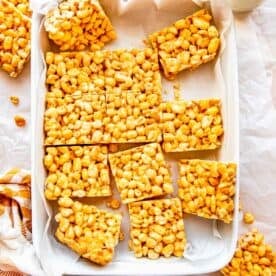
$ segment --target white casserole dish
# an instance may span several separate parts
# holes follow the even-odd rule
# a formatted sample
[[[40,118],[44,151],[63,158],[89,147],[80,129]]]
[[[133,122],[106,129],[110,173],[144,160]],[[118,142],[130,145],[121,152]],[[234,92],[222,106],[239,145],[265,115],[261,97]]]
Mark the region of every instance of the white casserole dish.
[[[56,1],[44,1],[34,0],[32,4],[34,9],[33,18],[32,41],[32,136],[32,170],[33,242],[42,265],[47,275],[77,274],[86,275],[152,274],[156,275],[177,274],[186,275],[206,273],[218,270],[229,262],[235,250],[238,230],[238,215],[239,177],[237,176],[234,220],[230,225],[200,218],[193,216],[185,215],[185,225],[189,247],[186,251],[185,258],[179,259],[175,258],[154,260],[136,259],[128,249],[128,234],[116,249],[116,255],[112,263],[103,268],[81,259],[64,246],[58,243],[54,237],[55,226],[54,219],[50,217],[55,213],[56,203],[47,203],[43,195],[44,182],[46,174],[43,166],[44,146],[43,122],[45,87],[45,67],[43,56],[46,50],[51,50],[47,35],[40,27],[44,16],[39,13],[44,13]],[[182,99],[194,99],[218,97],[222,99],[222,111],[225,131],[223,145],[220,150],[212,151],[166,155],[167,160],[171,163],[174,182],[176,182],[177,174],[175,160],[182,157],[208,159],[233,162],[239,163],[239,97],[237,73],[237,62],[235,34],[232,13],[222,0],[201,1],[197,0],[197,4],[210,4],[215,22],[221,31],[222,43],[220,55],[214,62],[205,65],[193,72],[182,72],[177,80],[181,85]],[[108,45],[107,48],[126,48],[143,47],[142,40],[147,34],[166,26],[198,9],[191,0],[180,0],[174,1],[164,0],[131,0],[127,2],[122,0],[111,1],[103,0],[102,3],[118,32],[118,40]],[[163,80],[163,86],[170,94],[164,94],[164,99],[172,98],[172,83]],[[124,232],[128,233],[128,216],[125,208],[124,213]],[[92,200],[87,201],[103,207],[103,202]]]

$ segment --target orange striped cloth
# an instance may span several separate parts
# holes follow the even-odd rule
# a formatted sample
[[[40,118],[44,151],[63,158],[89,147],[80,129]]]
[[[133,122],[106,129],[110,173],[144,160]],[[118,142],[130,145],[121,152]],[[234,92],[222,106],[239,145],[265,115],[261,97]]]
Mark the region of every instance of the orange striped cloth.
[[[27,241],[31,242],[31,176],[27,171],[19,169],[12,169],[3,176],[0,176],[0,216],[1,222],[0,228],[5,229],[16,229],[20,231]],[[18,272],[15,268],[8,265],[2,263],[0,267],[0,276],[20,276],[25,275]],[[3,242],[0,235],[0,251],[1,249],[1,242]]]

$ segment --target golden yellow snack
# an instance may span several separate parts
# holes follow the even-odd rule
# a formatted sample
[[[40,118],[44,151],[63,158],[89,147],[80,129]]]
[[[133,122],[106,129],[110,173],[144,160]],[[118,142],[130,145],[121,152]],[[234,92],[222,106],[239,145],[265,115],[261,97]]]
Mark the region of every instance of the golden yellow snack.
[[[215,161],[211,161],[192,159],[194,160],[179,160],[179,167],[178,195],[181,200],[183,212],[192,214],[209,219],[216,219],[224,221],[225,223],[229,223],[233,220],[235,187],[236,181],[236,164],[232,163],[224,163]]]
[[[100,50],[106,43],[116,39],[116,33],[109,19],[105,13],[98,0],[66,0],[61,2],[58,6],[46,14],[46,19],[44,25],[50,39],[59,46],[61,51],[72,50],[83,50],[88,47],[92,50]]]
[[[63,98],[57,98],[50,92],[46,94],[46,108],[44,116],[45,145],[57,145],[96,144],[105,142],[103,120],[105,116],[105,96],[103,95],[88,94],[84,95],[78,94],[68,95]]]
[[[104,121],[105,130],[111,143],[126,143],[149,142],[157,142],[161,141],[161,129],[160,125],[161,117],[161,97],[157,94],[148,94],[128,92],[126,93],[123,92],[119,94],[107,94],[106,99],[107,104],[106,109],[106,117]]]
[[[169,170],[166,163],[159,144],[157,143],[153,143],[138,147],[112,154],[109,154],[109,160],[111,168],[122,202],[127,203],[137,201],[148,198],[169,194],[173,192],[172,182]]]
[[[221,112],[220,108],[221,102],[217,99],[205,99],[207,100],[187,101],[175,101],[162,103],[162,118],[163,142],[162,147],[165,152],[178,152],[198,150],[206,150],[215,149],[221,146],[221,141],[224,130],[223,129]]]
[[[201,65],[214,59],[219,49],[220,41],[218,30],[215,26],[211,24],[212,17],[207,10],[203,9],[184,19],[181,19],[177,21],[172,25],[154,33],[149,36],[149,41],[154,49],[158,50],[159,59],[164,71],[165,77],[171,80],[175,78],[180,71],[188,69],[194,69]]]
[[[12,104],[16,106],[19,105],[20,99],[19,101],[19,97],[15,96],[10,96],[10,100]]]
[[[61,197],[89,197],[110,196],[112,193],[110,185],[109,169],[107,162],[107,146],[63,146],[61,147],[47,147],[44,159],[44,164],[48,174],[45,183],[45,197],[49,200],[55,200]]]
[[[29,18],[25,16],[8,1],[4,0],[0,0],[0,67],[5,71],[12,77],[17,77],[22,71],[25,65],[29,61],[30,53],[30,34],[31,22]]]
[[[253,229],[252,231],[247,233],[240,238],[238,242],[236,250],[234,256],[228,265],[221,270],[222,275],[228,276],[233,275],[241,276],[246,275],[255,276],[269,276],[273,275],[276,271],[276,251],[273,252],[272,246],[265,243],[263,234],[260,233],[257,229]]]
[[[114,209],[119,209],[121,206],[121,202],[117,199],[113,198],[106,203],[107,207]]]
[[[244,214],[243,219],[244,223],[249,224],[255,223],[254,222],[255,218],[254,217],[251,213],[247,212],[245,213]]]
[[[67,52],[59,53],[47,52],[45,57],[47,66],[46,85],[48,85],[48,91],[52,93],[57,97],[62,97],[68,94],[72,94],[77,91],[83,94],[89,93],[98,94],[120,94],[124,92],[144,93],[148,95],[157,94],[161,97],[161,77],[159,71],[159,67],[157,55],[150,47],[145,49],[139,49],[125,50],[125,49],[110,51],[82,52]]]
[[[26,123],[26,122],[25,118],[19,115],[16,115],[14,118],[15,124],[19,127],[25,127]]]
[[[9,0],[9,2],[13,4],[21,13],[29,17],[31,17],[32,13],[30,9],[29,1],[27,0]]]
[[[182,258],[186,244],[186,238],[182,216],[181,204],[179,198],[173,198],[171,199],[166,199],[146,201],[131,203],[129,204],[130,226],[131,224],[130,236],[131,238],[130,243],[130,247],[134,252],[134,253],[137,258],[144,257],[151,259],[157,259],[162,256],[167,258],[173,256]]]
[[[120,214],[116,214],[101,210],[92,205],[86,205],[68,198],[60,198],[58,202],[59,206],[59,211],[55,217],[58,225],[55,235],[60,242],[66,245],[82,257],[87,259],[100,265],[105,265],[112,260],[115,252],[115,248],[119,241],[120,228],[122,217]]]

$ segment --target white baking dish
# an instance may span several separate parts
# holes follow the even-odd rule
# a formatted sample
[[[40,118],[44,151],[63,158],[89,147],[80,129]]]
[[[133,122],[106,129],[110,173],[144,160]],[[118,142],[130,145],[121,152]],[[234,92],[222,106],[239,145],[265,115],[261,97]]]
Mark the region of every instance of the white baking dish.
[[[42,160],[44,155],[43,138],[43,122],[45,87],[45,70],[43,58],[43,51],[51,49],[45,32],[40,27],[44,17],[37,11],[47,10],[47,5],[53,5],[52,1],[45,1],[35,0],[32,4],[35,10],[33,17],[32,42],[32,138],[32,166],[33,242],[43,267],[47,275],[75,274],[88,275],[108,274],[113,275],[123,274],[127,275],[134,274],[163,274],[196,274],[212,272],[218,270],[225,265],[233,255],[236,244],[238,228],[238,214],[239,176],[237,180],[235,202],[235,211],[233,223],[228,225],[221,222],[214,222],[193,216],[185,216],[185,224],[188,241],[190,245],[185,254],[186,258],[178,259],[174,258],[154,260],[136,259],[128,249],[128,234],[116,249],[116,255],[113,262],[105,267],[100,267],[80,259],[64,246],[58,243],[54,237],[55,225],[51,217],[56,207],[55,203],[48,204],[44,199],[43,192],[45,173]],[[221,98],[225,134],[222,148],[216,151],[182,154],[174,154],[166,155],[167,160],[171,163],[174,182],[177,177],[175,160],[181,157],[192,157],[234,162],[239,163],[239,104],[235,34],[232,13],[222,0],[211,0],[211,6],[215,21],[222,32],[222,44],[220,56],[216,61],[205,65],[193,72],[185,72],[179,75],[183,99],[195,99],[217,97]],[[102,2],[118,32],[118,40],[108,46],[108,48],[120,48],[143,47],[142,40],[145,34],[159,29],[188,14],[197,9],[191,0],[144,0],[114,1],[104,0]],[[164,98],[172,98],[172,84],[163,80],[165,90],[171,91],[170,95],[164,94]],[[128,216],[125,208],[124,213],[124,232],[128,232]],[[104,206],[101,200],[88,200],[92,203]],[[203,2],[210,2],[197,0],[199,4]]]

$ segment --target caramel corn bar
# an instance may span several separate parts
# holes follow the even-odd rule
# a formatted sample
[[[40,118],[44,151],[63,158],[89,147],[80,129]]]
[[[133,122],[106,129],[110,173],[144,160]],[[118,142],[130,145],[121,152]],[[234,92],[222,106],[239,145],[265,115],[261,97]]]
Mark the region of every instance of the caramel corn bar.
[[[130,233],[130,247],[134,252],[134,253],[137,258],[144,257],[151,259],[157,259],[162,256],[167,258],[173,256],[182,257],[183,255],[186,244],[186,238],[182,216],[181,204],[179,198],[173,198],[171,199],[166,199],[146,201],[131,203],[129,205],[130,224],[131,228]]]
[[[116,39],[116,33],[109,19],[105,13],[98,0],[66,0],[61,2],[58,6],[49,12],[46,16],[45,24],[44,25],[50,39],[59,46],[61,51],[72,50],[83,50],[88,47],[92,50],[100,50],[106,43]]]
[[[61,197],[90,197],[109,196],[112,194],[110,186],[109,170],[107,162],[107,146],[65,146],[61,147],[46,147],[46,154],[44,158],[44,164],[48,173],[45,184],[45,195],[48,200],[55,200]]]
[[[100,265],[105,265],[112,261],[115,252],[115,248],[119,241],[120,228],[122,217],[120,214],[116,214],[98,209],[98,208],[92,205],[87,205],[71,199],[67,197],[63,198],[60,198],[58,202],[59,206],[59,211],[55,218],[58,224],[58,225],[55,235],[60,242],[66,245],[82,257]]]
[[[163,140],[162,146],[165,152],[178,152],[198,150],[204,150],[215,149],[221,146],[221,141],[223,133],[222,118],[220,108],[220,100],[216,99],[206,99],[208,100],[188,101],[180,101],[166,102],[162,104],[162,118]]]
[[[63,98],[56,98],[51,92],[46,94],[46,108],[44,116],[45,145],[65,145],[88,144],[96,144],[104,142],[103,132],[104,134],[103,120],[106,111],[105,108],[106,104],[104,95],[95,95],[91,94],[87,95],[68,95]]]
[[[276,274],[276,253],[270,244],[265,243],[264,239],[264,235],[260,233],[256,228],[244,235],[239,239],[238,244],[234,256],[227,266],[224,267],[221,271],[222,275],[228,276],[229,275],[255,275],[270,276]]]
[[[180,177],[178,181],[178,195],[181,200],[183,212],[197,215],[205,218],[222,220],[227,223],[231,222],[233,218],[234,206],[234,201],[236,178],[236,164],[232,163],[225,163],[214,161],[199,160],[195,159],[193,160],[181,160],[179,163],[179,173]]]
[[[181,19],[177,21],[172,25],[154,33],[149,36],[149,41],[154,49],[158,50],[159,59],[163,69],[166,78],[170,79],[174,79],[179,72],[186,69],[194,69],[201,65],[214,59],[219,49],[220,41],[218,30],[215,26],[211,24],[212,17],[207,10],[203,9],[184,19]]]
[[[137,201],[148,198],[169,194],[173,192],[172,182],[169,170],[167,166],[159,144],[157,143],[153,143],[112,154],[109,154],[109,160],[112,172],[123,203],[127,203]]]
[[[114,94],[107,94],[106,98],[107,102],[105,124],[105,130],[108,135],[108,138],[111,143],[126,143],[149,142],[156,142],[161,141],[161,128],[160,124],[161,118],[161,100],[159,95],[155,94],[147,94],[127,92],[128,93]]]
[[[29,18],[25,16],[8,1],[0,0],[0,67],[5,71],[12,77],[17,77],[22,71],[25,65],[29,61],[30,51],[30,34],[31,22]]]

